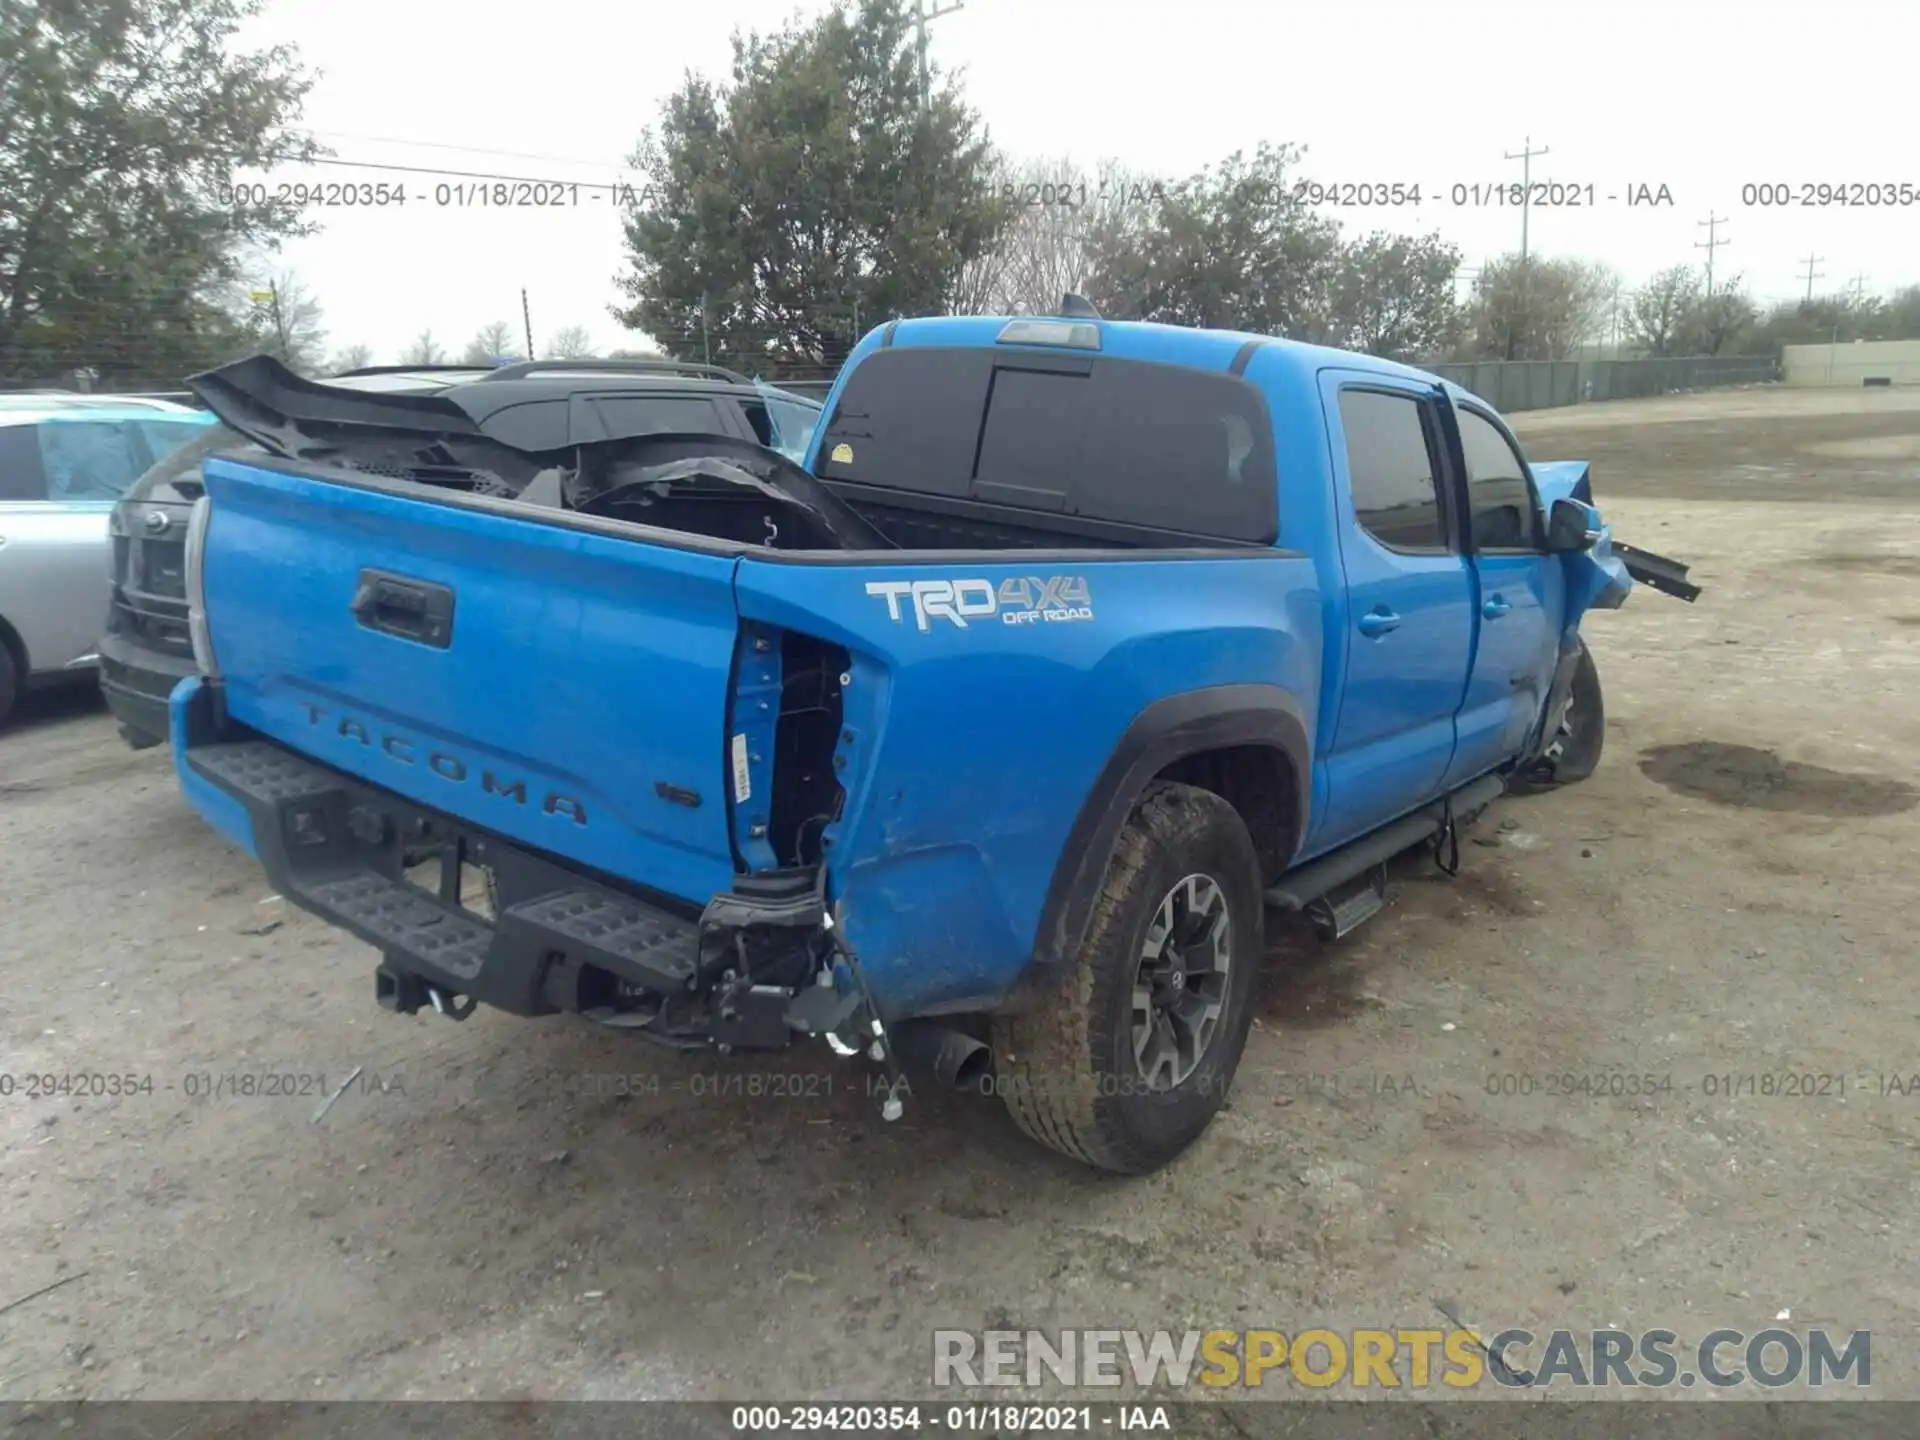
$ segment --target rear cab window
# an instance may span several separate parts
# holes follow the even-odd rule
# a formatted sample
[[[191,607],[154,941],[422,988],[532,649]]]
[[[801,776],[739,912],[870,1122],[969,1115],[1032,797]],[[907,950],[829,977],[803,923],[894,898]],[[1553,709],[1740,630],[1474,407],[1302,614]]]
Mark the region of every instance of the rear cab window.
[[[1235,542],[1270,544],[1277,534],[1277,496],[1271,429],[1264,401],[1251,384],[1230,375],[1122,358],[950,347],[912,347],[870,354],[850,374],[820,441],[816,466],[823,479],[940,498],[1064,515]]]

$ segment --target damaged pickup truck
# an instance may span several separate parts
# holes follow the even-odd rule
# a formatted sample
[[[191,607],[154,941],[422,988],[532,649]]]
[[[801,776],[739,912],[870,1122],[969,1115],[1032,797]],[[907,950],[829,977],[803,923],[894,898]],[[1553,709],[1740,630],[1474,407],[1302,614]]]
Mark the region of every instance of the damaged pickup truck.
[[[1369,357],[1243,334],[1107,321],[1070,296],[1060,317],[908,319],[876,328],[847,359],[801,467],[745,439],[663,434],[531,454],[480,433],[444,400],[331,391],[254,360],[196,378],[194,393],[270,458],[210,458],[187,542],[189,625],[199,669],[171,697],[172,744],[184,792],[208,820],[258,857],[283,895],[377,948],[376,998],[397,1012],[575,1014],[675,1048],[733,1052],[819,1040],[873,1068],[885,1116],[901,1112],[903,1066],[994,1089],[1029,1136],[1092,1165],[1135,1173],[1167,1163],[1203,1131],[1224,1100],[1247,1038],[1267,908],[1304,911],[1326,937],[1342,936],[1381,907],[1388,858],[1424,844],[1458,865],[1457,827],[1513,783],[1551,786],[1592,772],[1605,734],[1600,684],[1579,623],[1644,581],[1691,601],[1685,567],[1612,542],[1580,462],[1533,465],[1485,402],[1428,373]]]

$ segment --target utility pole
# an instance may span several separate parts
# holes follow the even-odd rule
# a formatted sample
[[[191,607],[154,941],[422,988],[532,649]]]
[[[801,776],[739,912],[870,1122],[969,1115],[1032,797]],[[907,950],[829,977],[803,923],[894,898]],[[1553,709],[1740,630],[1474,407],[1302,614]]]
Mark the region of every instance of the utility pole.
[[[1806,281],[1805,302],[1810,304],[1813,297],[1813,284],[1815,279],[1824,277],[1824,272],[1815,272],[1814,267],[1817,263],[1825,258],[1810,254],[1803,262],[1807,266]]]
[[[1850,287],[1853,292],[1853,304],[1857,307],[1863,304],[1865,285],[1868,277],[1862,272],[1857,272]]]
[[[1531,148],[1530,135],[1523,138],[1523,152],[1507,152],[1504,157],[1508,160],[1520,159],[1523,165],[1522,224],[1520,255],[1520,323],[1525,324],[1528,311],[1528,278],[1529,230],[1531,185],[1530,180],[1530,160],[1536,156],[1550,153],[1547,146],[1537,150]],[[1514,359],[1515,341],[1514,327],[1509,324],[1505,357],[1509,360]]]
[[[1708,229],[1709,235],[1705,242],[1695,242],[1695,248],[1704,248],[1707,252],[1706,267],[1706,296],[1711,299],[1713,292],[1714,250],[1722,245],[1729,244],[1729,240],[1716,238],[1718,225],[1727,223],[1727,217],[1717,217],[1710,212],[1709,218],[1696,224]]]
[[[707,295],[703,290],[700,301],[701,311],[700,316],[704,363],[711,365],[712,361],[709,329],[708,324]]]
[[[291,358],[288,352],[288,339],[277,282],[270,279],[269,288],[272,318],[279,346],[279,358],[285,363],[291,364]]]
[[[521,292],[523,316],[523,325],[527,350],[527,358],[530,362],[536,358],[530,319],[530,313],[527,288],[522,287]]]
[[[915,0],[913,23],[915,31],[921,106],[923,112],[930,107],[930,78],[927,25],[933,21],[964,8],[964,0],[952,0],[943,6],[936,0]]]

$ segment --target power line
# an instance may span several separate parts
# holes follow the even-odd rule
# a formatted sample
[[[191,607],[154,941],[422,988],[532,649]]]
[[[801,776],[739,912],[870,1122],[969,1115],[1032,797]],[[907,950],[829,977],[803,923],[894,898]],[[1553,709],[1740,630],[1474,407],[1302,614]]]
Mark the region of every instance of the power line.
[[[1709,218],[1696,225],[1706,227],[1710,234],[1705,242],[1695,242],[1694,248],[1703,248],[1707,250],[1706,269],[1706,295],[1711,298],[1713,291],[1714,253],[1719,246],[1729,244],[1729,240],[1716,238],[1717,226],[1727,223],[1728,217],[1717,217],[1710,212]]]
[[[452,143],[387,136],[364,135],[347,132],[319,130],[306,127],[288,127],[301,133],[320,138],[352,141],[358,143],[399,145],[410,148],[438,149],[453,152],[625,172],[629,168],[623,163],[614,163],[539,153],[492,149]]]
[[[964,0],[954,0],[943,6],[936,0],[915,0],[913,23],[915,34],[921,107],[923,112],[930,106],[930,79],[927,26],[930,22],[964,9]]]
[[[1824,278],[1824,272],[1816,272],[1813,267],[1825,257],[1810,254],[1803,262],[1807,268],[1805,301],[1810,304],[1813,296],[1813,283],[1816,278]]]
[[[1530,162],[1535,156],[1549,154],[1549,147],[1544,146],[1537,151],[1531,149],[1530,135],[1524,138],[1522,152],[1507,152],[1503,158],[1510,160],[1518,159],[1523,163],[1522,227],[1519,265],[1520,273],[1520,318],[1523,325],[1527,319],[1529,231],[1531,185],[1530,180]],[[1513,327],[1508,327],[1506,359],[1514,359],[1515,335]]]

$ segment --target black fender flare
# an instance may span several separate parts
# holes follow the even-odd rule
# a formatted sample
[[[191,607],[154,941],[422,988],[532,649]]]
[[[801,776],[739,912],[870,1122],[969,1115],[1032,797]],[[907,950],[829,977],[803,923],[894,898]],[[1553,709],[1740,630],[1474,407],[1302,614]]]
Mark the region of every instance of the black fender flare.
[[[1151,780],[1173,762],[1210,750],[1251,745],[1267,746],[1281,752],[1291,772],[1294,794],[1292,833],[1283,839],[1281,850],[1288,858],[1297,853],[1307,831],[1311,798],[1311,749],[1305,715],[1297,697],[1281,687],[1263,684],[1230,684],[1165,696],[1141,710],[1118,740],[1081,807],[1054,871],[1039,920],[1029,969],[1008,999],[1009,1009],[1055,982],[1084,937],[1096,896],[1112,858],[1123,825]]]

